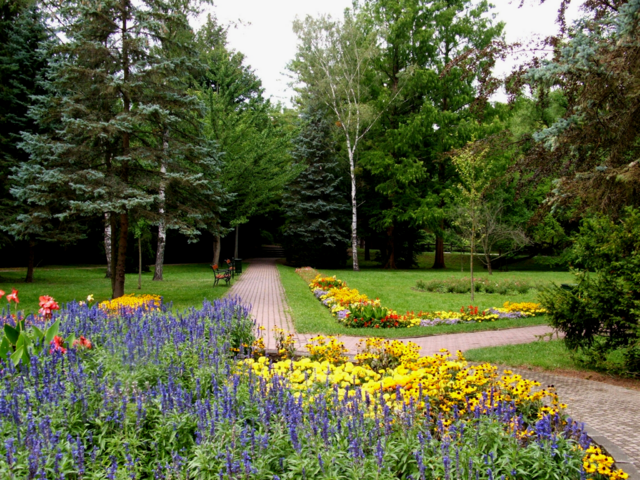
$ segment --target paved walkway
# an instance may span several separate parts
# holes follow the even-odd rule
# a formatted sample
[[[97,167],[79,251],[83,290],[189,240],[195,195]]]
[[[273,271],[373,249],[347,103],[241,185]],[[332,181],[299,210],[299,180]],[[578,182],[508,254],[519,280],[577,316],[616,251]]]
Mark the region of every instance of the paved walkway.
[[[543,386],[554,385],[562,401],[568,404],[569,414],[601,433],[622,450],[621,457],[628,456],[621,465],[623,469],[625,460],[632,462],[640,470],[640,392],[599,382],[522,369],[511,369],[527,378],[539,381]],[[240,296],[244,302],[250,304],[257,323],[265,327],[265,344],[268,349],[276,348],[272,330],[274,325],[294,333],[293,323],[288,313],[284,291],[274,259],[254,259],[232,287],[229,294]],[[547,325],[503,330],[455,334],[401,339],[417,343],[421,348],[421,354],[428,355],[445,348],[452,352],[481,347],[534,342],[537,336],[552,331]],[[342,336],[342,340],[350,353],[355,353],[357,343],[362,337]],[[298,350],[304,350],[304,346],[313,335],[295,333]]]

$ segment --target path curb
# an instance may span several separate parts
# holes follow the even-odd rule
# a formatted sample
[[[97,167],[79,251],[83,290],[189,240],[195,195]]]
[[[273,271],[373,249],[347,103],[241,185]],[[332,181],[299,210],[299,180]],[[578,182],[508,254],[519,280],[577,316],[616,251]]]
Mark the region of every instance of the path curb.
[[[610,456],[615,460],[616,467],[621,469],[629,475],[628,480],[640,480],[640,473],[629,457],[624,451],[596,429],[585,424],[585,428],[588,435],[591,440],[602,448]]]

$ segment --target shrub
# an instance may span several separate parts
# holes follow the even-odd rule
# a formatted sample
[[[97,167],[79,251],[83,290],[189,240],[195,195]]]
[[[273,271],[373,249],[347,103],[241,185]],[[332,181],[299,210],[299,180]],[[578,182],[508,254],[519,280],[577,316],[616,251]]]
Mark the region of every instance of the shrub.
[[[494,280],[480,277],[475,279],[474,286],[476,292],[495,293],[503,295],[514,293],[525,294],[532,288],[541,288],[537,285],[533,286],[526,281]],[[470,278],[451,278],[446,280],[436,279],[428,281],[418,280],[416,283],[416,290],[432,292],[465,294],[471,292]]]
[[[594,216],[583,220],[579,233],[575,237],[571,253],[576,279],[576,285],[552,286],[542,291],[540,295],[541,302],[549,312],[551,324],[564,333],[566,346],[574,350],[580,349],[594,365],[607,368],[606,357],[609,352],[621,349],[625,358],[625,368],[629,374],[640,374],[638,355],[640,342],[640,211],[628,207],[617,222],[603,215]]]

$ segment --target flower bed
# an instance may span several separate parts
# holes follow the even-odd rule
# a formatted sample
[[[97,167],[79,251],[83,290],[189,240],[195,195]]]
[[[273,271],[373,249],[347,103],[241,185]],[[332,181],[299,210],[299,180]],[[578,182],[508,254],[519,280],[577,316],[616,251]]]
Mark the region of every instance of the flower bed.
[[[120,312],[114,322],[113,312],[74,303],[38,321],[44,327],[58,326],[60,337],[85,339],[59,348],[45,348],[27,362],[0,360],[0,479],[243,479],[272,480],[356,478],[423,480],[428,478],[521,479],[544,478],[581,479],[595,467],[592,479],[625,478],[609,458],[590,445],[583,426],[566,417],[555,394],[549,389],[536,391],[536,384],[511,374],[498,378],[493,366],[470,367],[461,355],[419,356],[415,345],[369,339],[353,363],[344,358],[344,347],[334,338],[317,337],[309,346],[311,358],[270,362],[267,358],[248,359],[246,346],[254,343],[254,323],[239,299],[227,298],[175,315],[168,311],[140,309]],[[23,318],[3,317],[3,323],[16,326]],[[606,466],[610,474],[597,473]]]
[[[133,293],[110,300],[104,301],[99,304],[99,308],[112,313],[131,312],[141,308],[147,311],[157,309],[161,309],[162,305],[162,297],[157,295],[145,294],[137,296]]]
[[[541,315],[547,312],[538,304],[529,302],[515,303],[507,302],[501,307],[494,307],[481,311],[475,306],[462,307],[459,312],[447,311],[425,312],[408,312],[403,315],[381,305],[379,299],[372,300],[357,290],[347,286],[345,282],[334,277],[326,277],[319,274],[309,283],[309,287],[320,301],[329,308],[338,321],[348,327],[357,328],[408,328],[417,326],[428,327],[446,324],[488,322],[506,318],[521,318]]]

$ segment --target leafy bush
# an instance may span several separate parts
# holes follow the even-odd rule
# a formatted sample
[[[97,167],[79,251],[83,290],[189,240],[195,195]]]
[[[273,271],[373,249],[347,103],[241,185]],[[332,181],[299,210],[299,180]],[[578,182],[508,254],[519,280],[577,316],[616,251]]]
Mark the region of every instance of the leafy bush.
[[[496,293],[503,295],[511,293],[526,294],[531,288],[539,288],[525,281],[497,280],[482,278],[475,278],[475,292]],[[415,289],[424,291],[444,293],[452,293],[465,294],[471,292],[470,278],[454,278],[447,279],[436,279],[429,281],[417,280]]]
[[[626,373],[638,375],[640,371],[639,353],[640,347],[640,211],[628,207],[617,222],[603,215],[594,216],[584,220],[571,250],[571,258],[575,267],[573,271],[576,277],[576,285],[553,286],[541,291],[540,300],[549,312],[551,324],[565,334],[565,342],[570,349],[582,351],[593,365],[609,369],[606,360],[607,353],[620,349],[625,357]]]

